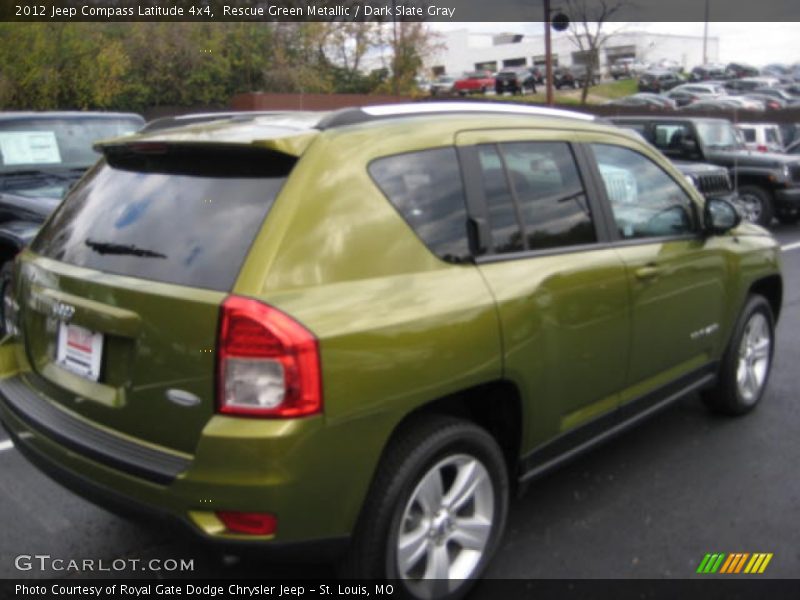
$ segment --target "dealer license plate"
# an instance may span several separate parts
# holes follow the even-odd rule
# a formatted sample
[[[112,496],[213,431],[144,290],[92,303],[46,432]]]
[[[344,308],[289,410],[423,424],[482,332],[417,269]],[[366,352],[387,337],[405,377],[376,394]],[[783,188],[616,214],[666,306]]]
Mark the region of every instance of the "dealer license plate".
[[[76,325],[60,322],[59,326],[56,357],[56,363],[63,368],[93,381],[98,381],[99,377],[103,345],[103,335]]]

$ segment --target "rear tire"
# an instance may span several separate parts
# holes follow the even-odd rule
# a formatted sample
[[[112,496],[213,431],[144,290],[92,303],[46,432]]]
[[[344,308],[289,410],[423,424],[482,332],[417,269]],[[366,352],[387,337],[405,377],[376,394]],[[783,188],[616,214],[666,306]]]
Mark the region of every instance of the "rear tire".
[[[347,578],[397,579],[403,587],[402,595],[418,598],[457,598],[466,593],[488,564],[500,540],[506,521],[509,491],[507,467],[502,453],[493,437],[486,431],[469,422],[449,417],[433,416],[414,420],[404,426],[392,439],[381,461],[354,533],[349,551],[340,567],[342,575]]]
[[[749,297],[735,326],[729,345],[724,354],[718,375],[718,380],[715,387],[705,392],[703,398],[708,407],[715,412],[728,415],[742,415],[752,410],[760,401],[767,385],[772,363],[774,347],[774,318],[770,304],[763,296],[754,295]]]
[[[752,185],[740,186],[738,190],[738,203],[743,213],[745,220],[752,222],[764,227],[768,227],[772,221],[773,215],[773,211],[771,194],[766,190],[758,186]]]

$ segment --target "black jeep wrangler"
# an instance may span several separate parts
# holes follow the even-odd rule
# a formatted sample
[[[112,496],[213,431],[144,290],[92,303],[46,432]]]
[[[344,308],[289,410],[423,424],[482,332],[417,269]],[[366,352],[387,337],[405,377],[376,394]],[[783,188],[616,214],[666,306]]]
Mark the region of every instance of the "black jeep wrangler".
[[[775,216],[781,223],[794,223],[800,220],[800,158],[781,154],[752,152],[747,150],[731,123],[725,119],[665,117],[615,117],[610,120],[621,126],[635,129],[669,158],[676,160],[707,162],[727,168],[738,196],[738,203],[745,219],[767,227]]]

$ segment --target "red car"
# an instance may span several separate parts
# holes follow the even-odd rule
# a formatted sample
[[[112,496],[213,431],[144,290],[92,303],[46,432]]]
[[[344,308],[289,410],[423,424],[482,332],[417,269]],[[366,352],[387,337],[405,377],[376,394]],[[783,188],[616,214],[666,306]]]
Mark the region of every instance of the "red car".
[[[495,77],[488,71],[475,71],[466,73],[463,77],[457,80],[454,84],[453,88],[459,95],[464,96],[468,94],[479,93],[485,94],[487,90],[493,90],[495,86]]]

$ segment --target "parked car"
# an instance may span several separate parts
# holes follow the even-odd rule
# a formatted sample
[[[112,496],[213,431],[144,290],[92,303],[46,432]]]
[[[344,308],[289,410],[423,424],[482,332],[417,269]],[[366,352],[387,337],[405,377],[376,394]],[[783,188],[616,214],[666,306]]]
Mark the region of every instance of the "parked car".
[[[92,112],[1,112],[0,117],[0,295],[6,287],[10,277],[11,261],[33,238],[45,220],[61,201],[66,192],[101,157],[92,147],[97,140],[133,133],[144,125],[143,117],[132,113]],[[2,323],[2,306],[0,306],[0,323]]]
[[[622,78],[628,78],[635,77],[647,70],[647,65],[638,61],[634,58],[623,58],[615,61],[610,68],[610,75],[616,80]]]
[[[683,107],[683,110],[693,111],[714,110],[736,110],[761,111],[765,110],[764,103],[754,99],[741,96],[725,96],[715,97],[702,96],[697,100]]]
[[[734,193],[728,171],[725,167],[706,163],[677,160],[671,160],[672,165],[682,173],[707,199],[716,198],[722,198],[738,206],[738,196]],[[621,128],[634,134],[647,143],[645,133],[648,125],[640,123],[630,123]]]
[[[508,68],[498,72],[495,77],[495,90],[496,94],[502,94],[508,91],[515,95],[518,94],[524,94],[525,92],[536,93],[536,83],[534,75],[530,69],[526,68]]]
[[[798,98],[792,94],[785,90],[777,87],[760,87],[753,90],[756,93],[766,95],[780,100],[786,103],[790,103],[796,101]]]
[[[791,69],[786,65],[785,65],[775,63],[767,65],[761,69],[761,75],[766,77],[775,78],[780,80],[787,79],[791,79]]]
[[[673,72],[665,70],[651,70],[642,74],[638,81],[637,87],[639,92],[652,92],[659,93],[667,91],[683,83],[683,79]]]
[[[738,123],[736,126],[737,130],[741,133],[746,147],[750,150],[761,152],[770,152],[781,153],[785,150],[780,130],[777,124],[765,123]]]
[[[657,94],[647,93],[638,93],[633,95],[607,101],[605,105],[613,106],[636,107],[640,107],[649,110],[674,110],[678,107],[675,102],[669,98]]]
[[[795,142],[800,139],[800,123],[785,123],[779,123],[779,127],[781,131],[781,138],[787,146],[787,148]]]
[[[796,141],[792,143],[786,148],[785,153],[793,155],[800,155],[800,140],[796,140]]]
[[[455,81],[452,89],[461,96],[477,93],[485,94],[489,90],[495,89],[495,77],[488,71],[475,71],[466,73],[463,77]]]
[[[720,84],[707,82],[705,83],[690,83],[682,84],[673,88],[672,91],[677,92],[688,92],[702,96],[706,99],[716,98],[727,95],[725,89]]]
[[[760,71],[755,67],[740,63],[732,63],[727,64],[725,71],[729,77],[739,79],[745,77],[754,77],[759,75]]]
[[[71,192],[16,265],[12,335],[0,345],[0,417],[18,450],[48,474],[97,503],[127,506],[174,521],[208,541],[261,547],[262,556],[325,552],[348,578],[392,579],[397,596],[432,599],[461,597],[485,570],[501,539],[514,489],[688,394],[700,391],[712,411],[739,416],[758,407],[768,382],[781,303],[780,247],[767,231],[744,222],[724,199],[707,200],[650,144],[585,115],[521,107],[454,104],[363,107],[324,115],[301,114],[232,125],[166,130],[102,144],[105,160]]]
[[[728,79],[730,76],[726,69],[726,65],[716,64],[708,64],[694,67],[690,73],[688,78],[690,82],[699,82],[709,80],[721,80]]]
[[[417,91],[425,94],[429,94],[431,89],[431,81],[426,77],[422,76],[418,76],[414,78]]]
[[[695,102],[706,99],[706,96],[695,92],[691,92],[684,90],[679,90],[673,89],[664,94],[667,98],[674,102],[680,108],[685,107]]]
[[[713,111],[719,111],[742,110],[742,106],[728,98],[702,98],[681,108],[682,111],[694,112]]]
[[[443,75],[436,78],[431,84],[430,92],[432,96],[450,95],[455,93],[454,85],[456,81],[455,77]]]
[[[772,96],[758,93],[753,93],[751,92],[738,97],[754,100],[763,104],[763,110],[778,110],[786,107],[787,103]]]
[[[726,167],[730,172],[745,218],[762,226],[768,226],[774,217],[784,223],[795,223],[800,217],[800,159],[780,154],[751,152],[745,148],[734,126],[725,119],[680,117],[643,117],[612,117],[612,121],[620,126],[629,127],[635,125],[640,127],[646,139],[671,159],[704,162]]]
[[[683,66],[677,61],[669,59],[661,59],[654,64],[653,67],[658,69],[671,71],[677,74],[683,70]]]
[[[589,75],[589,70],[585,65],[575,64],[569,67],[577,87],[583,87],[586,80]],[[595,68],[591,76],[590,86],[593,86],[599,84],[599,69]]]
[[[773,88],[781,84],[780,80],[773,77],[745,77],[742,79],[734,79],[725,83],[725,87],[729,93],[739,93],[752,92],[758,89]]]

